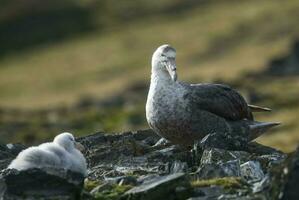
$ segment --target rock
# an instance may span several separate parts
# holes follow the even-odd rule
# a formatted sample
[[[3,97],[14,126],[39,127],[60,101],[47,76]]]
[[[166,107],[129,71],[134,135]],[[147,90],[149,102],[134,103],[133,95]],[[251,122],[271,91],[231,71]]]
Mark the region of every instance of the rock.
[[[136,185],[137,183],[137,181],[135,177],[131,176],[119,176],[121,177],[105,178],[105,182],[112,184],[125,185],[123,184],[128,185]]]
[[[26,148],[24,145],[20,144],[0,144],[0,170],[2,170],[6,168],[10,163],[18,154],[20,152]]]
[[[299,146],[296,151],[289,157],[284,168],[282,169],[282,173],[286,176],[285,180],[285,184],[283,188],[282,195],[282,199],[285,200],[298,200],[299,198],[299,193],[298,189],[299,181]]]
[[[99,185],[92,189],[90,193],[91,195],[95,195],[97,193],[102,192],[106,190],[111,190],[113,188],[112,184],[108,183],[104,183],[104,184]]]
[[[220,134],[212,133],[207,135],[200,141],[198,141],[200,145],[203,149],[210,148],[215,148],[231,150],[239,150],[246,149],[248,144],[248,136],[239,134],[240,135],[231,135],[224,133],[226,134]]]
[[[210,187],[205,187],[195,188],[194,193],[194,197],[189,198],[188,200],[204,200],[217,199],[220,195],[224,193],[224,191],[222,187],[218,186],[208,186]]]
[[[246,162],[249,159],[250,155],[250,154],[244,151],[232,151],[221,149],[215,148],[205,149],[204,151],[201,158],[201,164],[210,164],[215,163],[213,164],[222,163],[229,161],[238,159],[242,163]]]
[[[260,163],[257,161],[249,161],[241,165],[241,176],[246,180],[250,182],[257,182],[261,181],[264,177],[264,174],[261,167]]]
[[[186,162],[176,161],[175,161],[171,164],[170,169],[170,173],[183,173],[188,171],[188,166]]]
[[[265,191],[265,189],[270,187],[270,178],[268,173],[260,182],[254,183],[253,188],[253,193],[258,193],[264,191]]]
[[[154,146],[157,147],[166,147],[171,145],[171,143],[167,140],[165,138],[161,138],[158,142],[156,142]]]
[[[165,176],[161,176],[144,183],[139,186],[133,188],[125,193],[123,199],[127,198],[131,200],[143,200],[162,199],[173,199],[176,195],[176,188],[179,186],[187,188],[191,188],[190,187],[187,177],[184,173],[175,173],[177,174],[173,174]]]
[[[156,179],[160,176],[157,174],[151,174],[147,175],[144,175],[140,176],[137,180],[138,183],[140,184],[144,183],[149,182],[152,180]]]
[[[198,171],[196,173],[196,178],[199,179],[207,179],[225,177],[238,177],[241,175],[240,166],[240,160],[234,160],[219,164],[205,164],[199,167]]]
[[[10,170],[10,169],[2,172],[0,179],[2,183],[1,184],[2,192],[0,192],[2,194],[2,198],[7,199],[11,198],[22,199],[25,197],[28,198],[38,198],[51,199],[55,198],[68,199],[75,199],[80,197],[83,186],[83,182],[84,178],[81,174],[63,170],[56,170],[54,175],[50,173],[43,171],[39,169],[32,169],[24,171]]]
[[[77,197],[83,199],[171,199],[197,199],[201,200],[220,199],[266,199],[291,198],[295,191],[298,178],[297,171],[298,151],[287,158],[285,154],[272,148],[264,146],[254,142],[244,145],[240,143],[232,146],[230,139],[219,145],[214,145],[214,139],[218,137],[212,135],[207,138],[205,143],[196,142],[191,150],[176,145],[168,144],[155,145],[160,140],[159,136],[149,130],[141,130],[143,131],[127,132],[120,134],[112,134],[98,133],[77,139],[86,147],[84,153],[88,163],[88,184],[82,193],[82,183],[76,179],[76,175],[70,175],[66,172],[58,172],[52,169],[46,169],[46,171],[11,172],[7,170],[3,171],[0,180],[0,195],[10,198],[17,197],[21,194],[31,195],[34,199],[37,196],[43,199],[72,199]],[[24,146],[0,145],[0,168],[4,169]],[[224,144],[228,144],[228,148],[219,148]]]
[[[258,156],[255,157],[255,160],[259,161],[264,171],[268,171],[275,166],[279,165],[285,160],[286,156],[283,154],[279,154],[273,153],[275,154],[271,154]]]

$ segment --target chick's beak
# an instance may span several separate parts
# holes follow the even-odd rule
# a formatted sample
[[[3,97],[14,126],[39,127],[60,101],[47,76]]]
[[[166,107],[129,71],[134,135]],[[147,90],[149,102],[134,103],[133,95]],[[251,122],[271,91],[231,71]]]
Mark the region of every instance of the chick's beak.
[[[174,82],[177,80],[176,64],[176,63],[174,58],[170,58],[166,64],[166,67],[171,77]]]
[[[75,142],[75,148],[77,148],[80,152],[81,150],[81,152],[85,150],[85,148],[81,143],[77,142]]]

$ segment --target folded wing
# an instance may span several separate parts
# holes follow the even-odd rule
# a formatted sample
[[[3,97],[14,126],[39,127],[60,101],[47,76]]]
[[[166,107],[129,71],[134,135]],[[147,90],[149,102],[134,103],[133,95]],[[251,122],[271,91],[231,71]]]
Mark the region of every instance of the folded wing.
[[[245,100],[239,93],[228,86],[220,84],[189,84],[190,90],[190,94],[192,103],[196,108],[207,111],[224,118],[230,120],[239,120],[244,119],[253,120],[253,116]]]

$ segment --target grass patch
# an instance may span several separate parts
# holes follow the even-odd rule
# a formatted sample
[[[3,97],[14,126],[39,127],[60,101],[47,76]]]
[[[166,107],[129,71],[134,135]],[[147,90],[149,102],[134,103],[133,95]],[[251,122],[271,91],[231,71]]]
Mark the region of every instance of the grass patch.
[[[192,187],[206,187],[215,185],[224,187],[225,188],[240,188],[242,185],[241,178],[233,177],[223,177],[225,178],[220,178],[208,179],[192,181],[191,184]]]

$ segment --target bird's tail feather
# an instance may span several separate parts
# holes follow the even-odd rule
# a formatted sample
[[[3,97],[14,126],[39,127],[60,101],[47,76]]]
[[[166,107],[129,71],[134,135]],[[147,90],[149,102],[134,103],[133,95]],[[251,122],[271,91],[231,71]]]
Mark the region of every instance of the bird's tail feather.
[[[250,129],[249,141],[251,141],[257,138],[263,134],[268,130],[273,127],[282,124],[279,122],[257,122],[255,121],[249,125]]]
[[[270,108],[264,107],[254,105],[250,105],[249,103],[248,107],[250,108],[251,112],[269,112],[272,110]]]

